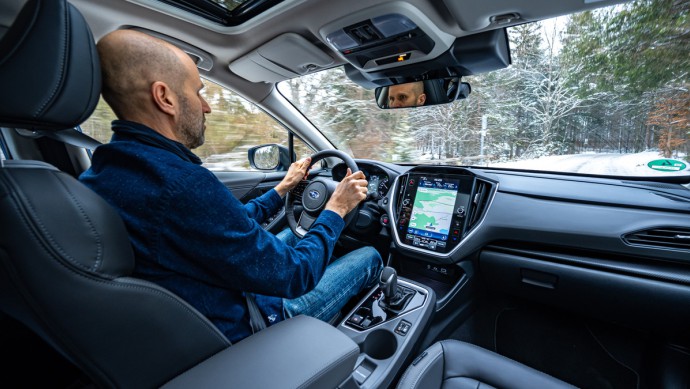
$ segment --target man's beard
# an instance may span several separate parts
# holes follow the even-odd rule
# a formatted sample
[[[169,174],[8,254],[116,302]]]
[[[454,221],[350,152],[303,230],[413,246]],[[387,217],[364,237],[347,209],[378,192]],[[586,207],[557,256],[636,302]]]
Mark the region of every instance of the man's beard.
[[[202,112],[201,116],[195,114],[190,107],[189,100],[181,94],[179,94],[181,107],[180,126],[177,135],[181,142],[189,149],[194,149],[202,145],[205,139],[204,134],[204,123],[205,119]]]

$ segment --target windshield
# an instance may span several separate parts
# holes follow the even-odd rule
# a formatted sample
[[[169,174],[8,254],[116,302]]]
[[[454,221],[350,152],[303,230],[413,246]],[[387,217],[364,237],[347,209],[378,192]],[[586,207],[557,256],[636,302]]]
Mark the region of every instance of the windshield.
[[[623,176],[651,176],[690,175],[688,158],[690,123],[690,40],[688,2],[644,1],[508,28],[513,65],[503,70],[461,78],[471,84],[471,94],[465,99],[450,104],[405,109],[383,110],[377,107],[373,90],[367,90],[350,81],[340,67],[280,83],[279,90],[338,148],[356,157],[399,163],[482,166]]]

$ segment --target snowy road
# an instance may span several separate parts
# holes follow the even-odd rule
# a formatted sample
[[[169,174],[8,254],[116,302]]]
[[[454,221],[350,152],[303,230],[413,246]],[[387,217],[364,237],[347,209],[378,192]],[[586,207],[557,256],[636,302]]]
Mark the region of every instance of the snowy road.
[[[646,166],[650,161],[662,159],[657,152],[644,152],[633,154],[617,154],[613,153],[601,154],[590,153],[582,154],[543,157],[537,159],[502,163],[488,164],[492,167],[504,167],[520,169],[557,171],[604,175],[629,176],[655,176],[686,175],[690,174],[690,163],[684,161],[686,168],[681,171],[658,171]]]

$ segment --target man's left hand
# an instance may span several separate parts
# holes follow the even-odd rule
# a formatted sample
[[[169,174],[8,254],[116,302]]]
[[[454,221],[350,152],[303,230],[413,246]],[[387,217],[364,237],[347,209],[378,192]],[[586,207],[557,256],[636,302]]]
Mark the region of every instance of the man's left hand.
[[[307,157],[291,164],[286,175],[282,181],[274,188],[282,198],[288,191],[292,189],[304,179],[306,179],[308,173],[308,169],[311,163],[311,157]]]

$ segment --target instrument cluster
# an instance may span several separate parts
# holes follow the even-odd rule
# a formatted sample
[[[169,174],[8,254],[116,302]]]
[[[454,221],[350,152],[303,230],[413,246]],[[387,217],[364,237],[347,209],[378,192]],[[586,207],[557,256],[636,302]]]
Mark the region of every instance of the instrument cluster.
[[[368,193],[370,198],[376,200],[384,197],[388,193],[390,184],[392,183],[392,180],[384,170],[374,165],[366,165],[360,163],[359,168],[364,174],[368,182]],[[347,168],[344,164],[338,164],[333,169],[332,174],[334,180],[341,181],[345,176]]]

